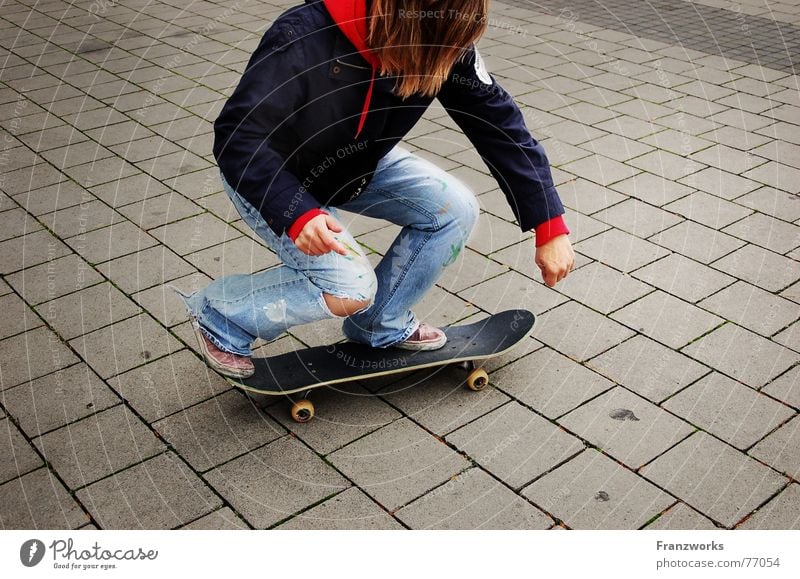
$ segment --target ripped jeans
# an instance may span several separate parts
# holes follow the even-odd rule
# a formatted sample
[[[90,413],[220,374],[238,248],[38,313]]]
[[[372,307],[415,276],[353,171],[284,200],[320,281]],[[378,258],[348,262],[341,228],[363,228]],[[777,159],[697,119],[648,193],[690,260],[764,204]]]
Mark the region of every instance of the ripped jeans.
[[[345,256],[333,252],[319,256],[310,256],[301,252],[284,232],[279,238],[269,227],[258,211],[223,180],[226,191],[243,219],[276,253],[283,263],[260,273],[227,275],[214,281],[203,289],[185,298],[188,310],[197,320],[203,333],[221,350],[245,356],[251,356],[251,345],[257,337],[271,342],[293,326],[336,317],[327,306],[322,294],[369,302],[370,306],[344,319],[343,332],[350,340],[378,347],[386,347],[405,340],[416,330],[419,323],[410,309],[433,285],[446,267],[455,261],[474,227],[479,209],[473,193],[459,181],[434,165],[397,146],[380,161],[371,182],[358,197],[337,208],[326,208],[346,229],[335,235],[348,251]],[[403,228],[374,270],[359,245],[347,230],[347,220],[340,210],[386,220]]]

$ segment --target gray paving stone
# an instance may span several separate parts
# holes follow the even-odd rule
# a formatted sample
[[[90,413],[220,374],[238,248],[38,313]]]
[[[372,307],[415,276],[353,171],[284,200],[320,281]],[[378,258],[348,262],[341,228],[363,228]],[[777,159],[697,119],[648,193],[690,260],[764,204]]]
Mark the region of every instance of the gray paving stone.
[[[145,420],[151,423],[232,388],[229,383],[188,350],[182,350],[169,356],[116,376],[108,382]]]
[[[392,511],[414,499],[467,467],[467,461],[436,439],[406,419],[401,419],[370,434],[335,452],[329,456],[330,462],[386,508]]]
[[[235,390],[229,390],[207,401],[185,409],[153,424],[154,428],[161,438],[173,447],[195,470],[203,472],[264,445],[284,435],[286,431],[276,423],[259,412],[243,394]]]
[[[71,489],[79,488],[150,457],[162,451],[165,447],[142,422],[126,408],[120,405],[66,426],[34,440],[36,446]]]
[[[553,520],[480,469],[473,468],[454,477],[442,486],[435,489],[397,512],[396,516],[412,529],[482,529],[487,530],[536,529],[543,530],[553,525]]]
[[[185,259],[207,275],[214,279],[237,273],[255,273],[281,263],[274,253],[259,244],[255,243],[248,237],[240,237],[215,246],[186,255]]]
[[[266,446],[251,452],[208,473],[204,477],[218,493],[222,495],[251,525],[257,528],[266,528],[348,487],[349,483],[331,467],[301,444],[290,437],[284,437]]]
[[[502,250],[491,255],[490,259],[499,262],[508,267],[530,278],[538,281],[542,281],[541,272],[535,262],[535,238],[531,237],[523,242],[512,245]]]
[[[639,119],[629,115],[620,115],[618,117],[596,124],[594,128],[637,140],[662,130],[661,126]]]
[[[10,293],[0,297],[0,340],[42,326],[44,323],[25,303],[22,299],[13,293]]]
[[[399,413],[374,395],[360,386],[351,384],[327,388],[315,392],[311,398],[316,408],[314,420],[306,424],[297,424],[291,419],[288,401],[283,399],[282,404],[276,404],[271,413],[284,427],[291,431],[319,454],[326,455],[367,434],[401,417]]]
[[[574,244],[611,228],[609,225],[598,220],[567,208],[563,217],[570,231],[569,237]]]
[[[621,203],[595,214],[594,217],[619,229],[640,237],[648,237],[658,232],[673,226],[682,221],[679,217],[641,201],[637,199],[629,199]]]
[[[723,319],[661,291],[656,291],[612,314],[612,318],[672,348],[679,349],[723,323]]]
[[[693,432],[693,428],[689,425],[642,398],[620,387],[616,387],[574,410],[558,420],[561,425],[599,448],[612,457],[635,470],[650,461]]]
[[[693,424],[715,435],[737,448],[745,450],[793,415],[793,410],[743,385],[717,373],[712,373],[665,402],[663,407]]]
[[[58,258],[70,253],[70,249],[58,239],[45,230],[40,230],[23,236],[0,242],[0,274],[4,275],[41,264]]]
[[[157,244],[156,240],[130,222],[125,221],[70,238],[66,241],[72,248],[89,262],[94,264],[113,259],[124,255],[143,250]]]
[[[551,472],[523,490],[523,494],[538,506],[573,529],[638,529],[654,516],[673,503],[674,499],[648,482],[597,451],[588,449],[575,458]]]
[[[466,453],[476,462],[516,490],[579,452],[584,446],[580,441],[516,402],[512,402],[490,413],[447,436],[447,441]]]
[[[40,224],[33,219],[33,217],[21,208],[16,207],[0,213],[0,241],[2,241],[27,234],[42,228]]]
[[[250,528],[228,507],[223,507],[180,528],[183,530],[242,530]]]
[[[733,127],[728,126],[718,125],[711,130],[702,134],[702,138],[715,142],[721,142],[738,149],[748,151],[758,146],[769,142],[771,139],[765,136]]]
[[[597,236],[579,243],[575,245],[575,249],[588,256],[623,272],[627,273],[645,265],[668,254],[666,250],[651,243],[616,229],[612,229]]]
[[[459,169],[472,171],[476,176],[470,176],[469,180],[465,181],[470,187],[477,194],[476,199],[482,212],[487,213],[500,218],[506,221],[516,223],[516,217],[504,194],[499,188],[496,180],[492,177],[479,172],[469,167],[462,167]],[[451,174],[456,173],[453,170]]]
[[[611,382],[562,355],[548,348],[543,348],[491,374],[490,381],[505,392],[549,418],[553,419],[566,413],[587,400],[614,386]]]
[[[796,303],[800,303],[800,283],[795,283],[789,287],[784,290],[780,292],[779,296],[780,295],[795,302]]]
[[[598,262],[594,262],[575,271],[559,284],[558,290],[571,298],[600,312],[605,314],[618,309],[651,292],[651,287]]]
[[[135,315],[142,310],[137,305],[121,292],[109,283],[101,283],[46,303],[38,305],[36,308],[40,315],[46,316],[49,324],[64,338],[68,340],[130,317]]]
[[[540,316],[538,321],[537,338],[552,348],[576,360],[583,361],[593,357],[632,336],[633,332],[616,322],[574,302],[570,302]]]
[[[131,296],[134,300],[164,326],[171,327],[185,321],[188,315],[186,307],[182,299],[167,285],[173,285],[180,288],[192,288],[190,292],[206,286],[213,280],[200,272],[195,272],[187,276],[174,280],[169,284],[164,284],[136,293]]]
[[[635,272],[633,276],[654,286],[668,293],[693,303],[719,290],[735,281],[735,279],[683,256],[679,254],[672,254]]]
[[[698,162],[724,170],[739,173],[746,169],[765,163],[764,159],[750,155],[749,153],[721,144],[716,144],[696,154],[690,155],[692,159]]]
[[[194,273],[194,268],[163,245],[156,246],[101,264],[96,268],[101,272],[125,293],[134,293],[168,281]]]
[[[4,178],[2,188],[5,193],[12,196],[40,188],[58,183],[64,180],[63,174],[59,171],[43,161],[40,161],[33,165],[12,171],[4,172]]]
[[[726,255],[743,246],[743,242],[726,234],[722,233],[690,221],[686,221],[664,231],[651,238],[652,242],[698,261],[708,264]]]
[[[0,341],[0,351],[2,355],[0,359],[0,391],[11,387],[48,374],[77,362],[78,358],[59,340],[58,336],[45,327],[41,327],[25,333]]]
[[[527,235],[522,233],[517,225],[512,224],[491,214],[483,213],[482,212],[466,246],[472,249],[483,255],[486,255],[523,240]]]
[[[763,187],[736,199],[736,203],[741,204],[765,214],[790,221],[795,221],[800,218],[800,203],[797,202],[797,196],[786,192],[776,190],[770,187]]]
[[[797,320],[800,315],[800,305],[760,289],[745,282],[739,281],[733,285],[710,297],[700,302],[700,306],[753,331],[767,337]]]
[[[760,213],[756,213],[724,229],[725,232],[739,238],[782,254],[789,252],[800,245],[800,227]]]
[[[728,323],[684,349],[684,353],[754,388],[759,388],[800,360],[800,355],[746,330]]]
[[[800,529],[800,484],[789,484],[777,497],[762,507],[737,528],[749,530],[793,530]]]
[[[176,455],[169,452],[150,459],[129,469],[80,490],[77,494],[102,529],[172,529],[220,507],[222,502],[195,473],[188,469]]]
[[[473,304],[490,313],[496,313],[505,309],[518,308],[527,309],[536,313],[548,310],[566,301],[564,297],[540,283],[512,271],[501,275],[459,293],[459,297]]]
[[[2,393],[0,399],[9,410],[29,437],[35,437],[120,403],[119,398],[84,364],[76,364],[32,381],[17,386]]]
[[[707,369],[689,358],[641,335],[637,336],[588,361],[587,365],[622,385],[657,404],[707,373]]]
[[[7,280],[22,297],[29,303],[35,305],[90,286],[102,280],[102,277],[77,255],[70,254],[7,276]]]
[[[508,267],[487,259],[473,250],[466,248],[458,260],[447,268],[437,282],[438,285],[451,292],[458,292],[486,280],[508,271]]]
[[[380,396],[413,420],[438,436],[442,436],[487,413],[508,401],[508,397],[496,389],[490,387],[480,392],[469,391],[464,385],[466,374],[463,370],[456,368],[441,368],[431,372],[423,371],[379,389]]]
[[[692,193],[693,189],[685,185],[658,176],[651,173],[641,173],[631,178],[613,184],[610,188],[626,195],[646,202],[656,206],[662,206]]]
[[[749,215],[752,211],[726,200],[704,192],[699,191],[667,205],[664,208],[714,229],[720,229]]]
[[[561,169],[579,177],[603,186],[607,186],[632,177],[638,173],[638,170],[614,160],[600,156],[591,156],[562,166]]]
[[[5,418],[0,421],[0,484],[22,476],[44,464],[42,459],[30,445],[10,419]]]
[[[21,530],[42,529],[76,529],[88,523],[89,519],[78,503],[71,497],[60,481],[45,468],[41,468],[22,477],[15,479],[0,486],[0,505],[4,505],[0,512],[0,526],[5,530],[17,529]]]
[[[629,165],[648,172],[668,180],[679,180],[699,171],[705,168],[705,165],[684,157],[662,150],[657,150],[633,159],[627,162]],[[689,182],[688,185],[692,186]]]
[[[700,190],[710,194],[730,200],[737,198],[759,187],[758,183],[754,181],[713,167],[710,167],[679,179],[679,182],[686,185],[691,188]]]
[[[189,253],[207,248],[220,243],[234,239],[241,236],[240,232],[208,212],[192,217],[151,230],[152,235],[180,255],[185,255]]]
[[[611,158],[619,162],[623,162],[649,152],[654,148],[643,143],[618,135],[610,134],[603,137],[598,138],[583,144],[582,147],[596,154],[600,154]],[[619,96],[619,93],[610,93]]]
[[[640,141],[650,145],[658,149],[665,150],[678,155],[688,155],[707,148],[712,145],[714,141],[696,137],[684,132],[671,129],[667,129],[645,138]],[[686,97],[678,103],[684,110],[690,99],[695,97]],[[707,107],[707,101],[703,101],[698,99],[697,104],[702,107]]]
[[[795,194],[797,191],[797,183],[800,178],[800,169],[771,161],[768,162],[742,174],[742,177],[750,179],[779,190]]]
[[[351,487],[321,504],[299,514],[277,528],[283,530],[295,529],[300,530],[395,530],[404,529],[401,525],[358,488]]]
[[[689,507],[684,503],[679,502],[674,506],[660,516],[650,524],[643,529],[645,530],[716,530],[719,528],[710,520]]]
[[[625,200],[624,196],[607,187],[602,186],[583,179],[576,178],[558,187],[560,197],[564,206],[584,214],[590,214]]]
[[[795,408],[800,408],[800,367],[794,367],[765,386],[761,391]]]
[[[755,458],[771,466],[777,470],[796,480],[800,479],[800,419],[795,415],[792,419],[762,440],[751,449],[749,454]]]
[[[135,224],[143,229],[147,230],[202,213],[203,209],[180,194],[172,192],[155,197],[150,197],[144,200],[127,205],[118,210]]]
[[[164,328],[143,313],[72,340],[70,344],[102,378],[108,378],[145,363],[148,359],[154,359],[181,349],[181,344]]]
[[[210,167],[210,168],[186,174],[180,175],[166,181],[165,182],[170,188],[193,200],[224,190],[220,178],[220,173],[218,167]]]
[[[786,483],[787,479],[707,434],[699,431],[642,469],[641,474],[714,521],[730,529]]]
[[[145,173],[141,173],[105,184],[92,187],[91,192],[99,198],[115,208],[162,195],[169,192],[168,188],[159,181]]]
[[[68,167],[62,169],[63,173],[83,187],[88,189],[96,185],[103,184],[134,175],[139,172],[137,168],[123,159],[118,157],[110,157],[108,158]]]
[[[438,287],[433,286],[421,300],[414,305],[413,310],[419,319],[424,320],[432,325],[440,327],[462,321],[478,312],[476,306],[462,298],[454,296]],[[310,325],[306,328],[314,328],[314,325]]]
[[[71,237],[124,221],[124,217],[99,200],[95,199],[89,201],[85,201],[78,205],[66,208],[40,216],[41,220],[58,236],[64,238]]]

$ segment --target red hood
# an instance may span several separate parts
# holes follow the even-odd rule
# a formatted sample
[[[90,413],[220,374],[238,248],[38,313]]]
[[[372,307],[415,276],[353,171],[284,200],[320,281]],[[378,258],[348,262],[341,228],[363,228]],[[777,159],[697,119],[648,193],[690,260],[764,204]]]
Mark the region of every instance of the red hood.
[[[365,59],[375,68],[378,64],[378,59],[369,49],[366,42],[367,32],[366,0],[324,0],[324,5],[339,28]]]
[[[338,27],[359,52],[364,59],[372,65],[372,77],[367,92],[356,134],[356,139],[363,128],[369,109],[374,83],[375,76],[379,63],[377,56],[369,49],[366,42],[367,34],[367,17],[366,0],[324,0],[324,5]]]

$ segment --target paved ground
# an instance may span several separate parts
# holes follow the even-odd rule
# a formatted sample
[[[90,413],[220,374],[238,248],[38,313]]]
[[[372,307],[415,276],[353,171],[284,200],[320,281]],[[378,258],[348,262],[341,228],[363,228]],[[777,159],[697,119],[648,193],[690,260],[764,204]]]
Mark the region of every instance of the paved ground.
[[[474,394],[461,387],[456,371],[358,385],[317,395],[318,419],[303,426],[290,422],[284,401],[251,401],[201,364],[179,301],[160,287],[166,280],[191,290],[222,274],[257,271],[275,264],[275,257],[255,242],[223,194],[210,153],[212,122],[269,20],[293,2],[240,0],[234,2],[3,0],[0,4],[0,124],[3,128],[0,181],[0,520],[1,528],[309,528],[800,528],[800,188],[800,100],[791,57],[798,55],[799,0],[604,2],[494,2],[492,24],[480,47],[492,72],[523,104],[528,124],[549,150],[581,265],[555,292],[537,281],[531,240],[523,240],[485,167],[441,109],[433,107],[407,141],[410,147],[466,180],[479,196],[484,213],[469,249],[418,309],[433,323],[455,322],[511,307],[526,306],[541,315],[535,333],[518,352],[490,364],[492,389]],[[301,329],[264,350],[286,351],[339,338],[336,323]],[[356,218],[348,225],[377,257],[396,231],[379,222]]]

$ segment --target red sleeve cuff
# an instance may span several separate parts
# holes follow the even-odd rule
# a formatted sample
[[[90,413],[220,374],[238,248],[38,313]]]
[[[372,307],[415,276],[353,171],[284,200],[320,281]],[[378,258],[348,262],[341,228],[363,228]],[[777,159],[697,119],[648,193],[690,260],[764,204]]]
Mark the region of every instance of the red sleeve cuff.
[[[327,215],[327,213],[320,208],[316,208],[308,211],[296,219],[287,231],[288,237],[294,242],[308,222],[319,215]]]
[[[537,248],[547,243],[557,236],[571,233],[570,232],[562,216],[558,216],[550,220],[540,224],[535,227],[535,244]]]

